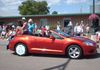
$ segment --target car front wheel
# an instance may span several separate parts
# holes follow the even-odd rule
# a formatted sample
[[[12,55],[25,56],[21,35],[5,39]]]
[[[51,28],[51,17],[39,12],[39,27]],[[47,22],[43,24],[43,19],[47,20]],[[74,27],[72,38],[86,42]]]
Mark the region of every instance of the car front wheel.
[[[25,45],[20,43],[16,45],[15,48],[15,53],[20,56],[23,56],[27,54],[27,49]]]
[[[73,59],[77,59],[82,57],[82,49],[77,45],[70,45],[67,50],[68,57]]]

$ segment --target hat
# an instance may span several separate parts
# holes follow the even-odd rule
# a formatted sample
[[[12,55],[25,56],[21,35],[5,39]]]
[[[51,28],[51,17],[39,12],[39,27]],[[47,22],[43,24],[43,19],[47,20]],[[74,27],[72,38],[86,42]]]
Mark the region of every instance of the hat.
[[[22,17],[22,20],[26,20],[26,18],[24,17]]]

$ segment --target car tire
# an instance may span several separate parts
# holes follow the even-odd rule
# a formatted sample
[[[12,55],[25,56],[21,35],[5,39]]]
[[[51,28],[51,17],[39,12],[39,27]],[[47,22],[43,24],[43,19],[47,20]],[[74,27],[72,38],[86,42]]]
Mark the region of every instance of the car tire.
[[[27,47],[23,44],[22,43],[18,43],[15,47],[15,54],[17,54],[19,56],[25,56],[26,55],[28,51],[27,52]]]
[[[76,45],[70,45],[67,50],[67,54],[69,58],[74,59],[78,59],[82,57],[83,53],[82,52],[82,48],[81,50],[80,46]]]

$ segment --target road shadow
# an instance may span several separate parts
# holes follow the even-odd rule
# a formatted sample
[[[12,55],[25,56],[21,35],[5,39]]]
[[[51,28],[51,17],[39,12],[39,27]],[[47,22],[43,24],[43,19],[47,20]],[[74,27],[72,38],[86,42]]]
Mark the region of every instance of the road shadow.
[[[29,54],[29,56],[34,56],[39,57],[43,57],[56,58],[68,58],[64,55],[60,55],[48,54]]]
[[[84,59],[95,59],[100,58],[100,53],[97,53],[97,54],[89,56],[85,56]]]
[[[42,57],[55,58],[65,58],[65,59],[69,57],[64,55],[60,55],[48,54],[39,54],[35,53],[33,54],[24,55],[27,56],[38,57]],[[89,59],[95,59],[100,58],[100,53],[96,53],[98,54],[87,56],[85,56],[81,58],[77,59],[73,59],[71,60],[76,60]],[[12,53],[14,55],[18,55],[13,52]]]
[[[65,70],[70,62],[71,60],[72,59],[68,59],[67,62],[63,63],[63,64],[52,67],[44,69],[42,70],[52,70],[56,69],[57,70]]]
[[[30,56],[43,57],[56,58],[67,58],[69,57],[64,55],[60,55],[48,54],[31,54],[28,56]],[[84,57],[78,59],[78,60],[85,59],[93,59],[100,58],[100,53],[96,53],[98,54],[88,56],[84,56]],[[77,60],[76,58],[75,60]]]
[[[32,54],[28,54],[21,57],[25,57],[29,56],[36,57],[42,57],[55,58],[66,58],[64,59],[69,58],[67,56],[63,55],[59,55],[47,54],[39,54],[36,53]],[[17,53],[12,52],[11,54],[18,56],[20,55],[15,54]]]

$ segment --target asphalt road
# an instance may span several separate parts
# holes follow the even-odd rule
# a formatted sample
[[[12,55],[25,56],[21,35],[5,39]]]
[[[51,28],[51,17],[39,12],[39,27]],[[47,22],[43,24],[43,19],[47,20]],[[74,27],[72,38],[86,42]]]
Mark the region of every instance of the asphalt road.
[[[0,39],[0,70],[100,70],[100,49],[98,49],[98,54],[96,56],[92,56],[86,57],[82,59],[74,60],[68,58],[64,56],[58,55],[60,56],[56,55],[43,55],[37,54],[26,56],[21,57],[16,55],[11,51],[10,50],[6,50],[6,47],[7,41],[1,41]]]

